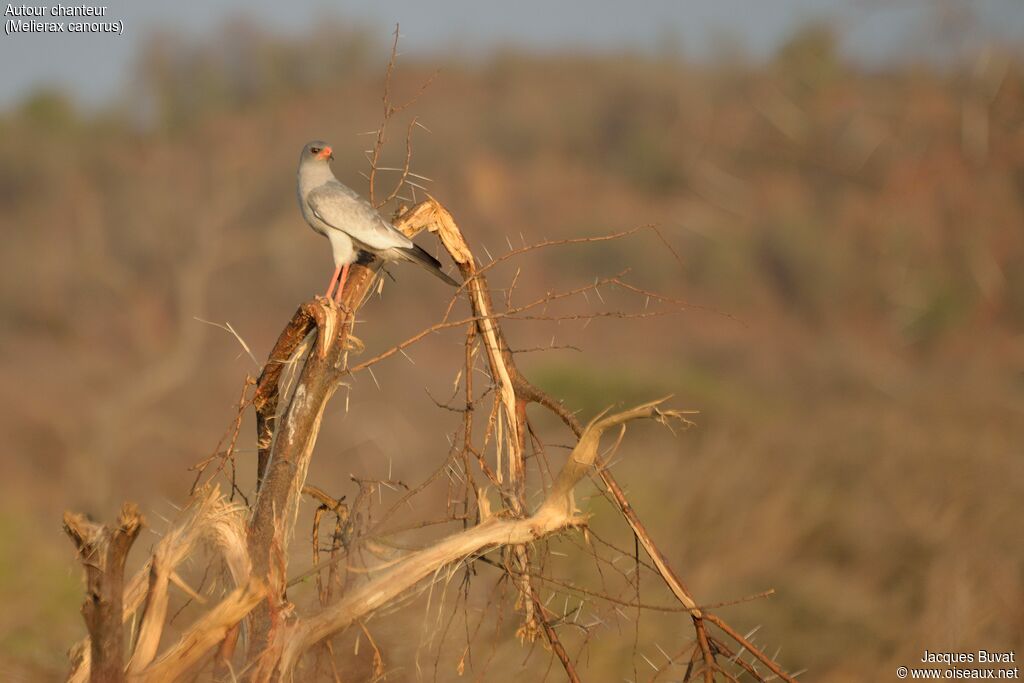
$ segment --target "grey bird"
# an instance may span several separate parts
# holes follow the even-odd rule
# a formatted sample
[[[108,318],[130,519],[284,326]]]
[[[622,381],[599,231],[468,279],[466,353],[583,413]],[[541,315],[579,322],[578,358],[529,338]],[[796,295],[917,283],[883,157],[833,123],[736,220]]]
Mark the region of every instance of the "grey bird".
[[[301,152],[297,174],[297,197],[303,217],[313,230],[328,238],[332,247],[335,269],[325,296],[330,299],[337,281],[336,301],[340,301],[350,265],[357,260],[361,251],[385,262],[406,261],[417,263],[451,286],[458,286],[458,282],[442,271],[440,262],[391,225],[371,204],[336,179],[328,164],[334,156],[331,147],[323,141],[313,141],[306,144]]]

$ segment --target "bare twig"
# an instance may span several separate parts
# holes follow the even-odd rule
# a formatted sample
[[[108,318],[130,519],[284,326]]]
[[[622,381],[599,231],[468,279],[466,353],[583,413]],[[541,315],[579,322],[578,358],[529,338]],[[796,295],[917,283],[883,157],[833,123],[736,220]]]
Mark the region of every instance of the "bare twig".
[[[383,109],[380,124],[375,132],[376,136],[374,146],[368,153],[370,170],[367,177],[369,198],[370,203],[377,208],[397,198],[405,184],[416,185],[407,179],[412,175],[418,177],[409,170],[412,156],[412,133],[416,126],[426,129],[414,117],[408,125],[406,133],[406,154],[400,177],[392,191],[381,201],[376,201],[376,181],[378,171],[385,170],[379,165],[386,142],[388,127],[394,117],[414,104],[432,83],[437,74],[432,74],[409,100],[399,105],[394,104],[391,97],[392,78],[398,55],[399,25],[395,24],[391,49],[385,72],[382,100]]]

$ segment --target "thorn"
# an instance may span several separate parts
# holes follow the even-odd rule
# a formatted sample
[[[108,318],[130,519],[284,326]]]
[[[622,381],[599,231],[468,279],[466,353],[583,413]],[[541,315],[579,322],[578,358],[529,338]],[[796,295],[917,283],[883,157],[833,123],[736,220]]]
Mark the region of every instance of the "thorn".
[[[450,464],[448,466],[449,470],[453,473],[460,482],[464,482],[465,481],[461,474]]]
[[[380,385],[373,371],[371,366],[367,366],[366,368],[371,376],[376,385],[379,391],[381,389]]]

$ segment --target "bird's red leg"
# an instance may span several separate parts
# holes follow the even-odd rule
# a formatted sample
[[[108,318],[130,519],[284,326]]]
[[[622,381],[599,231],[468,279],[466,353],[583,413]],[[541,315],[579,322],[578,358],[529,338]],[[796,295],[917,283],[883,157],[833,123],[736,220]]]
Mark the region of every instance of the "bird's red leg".
[[[335,284],[338,279],[339,274],[342,270],[342,266],[339,264],[334,271],[327,290],[325,296],[326,299],[331,299]]]
[[[343,290],[347,277],[349,270],[349,264],[345,264],[341,271],[341,275],[336,293],[335,298],[336,303],[340,304]]]

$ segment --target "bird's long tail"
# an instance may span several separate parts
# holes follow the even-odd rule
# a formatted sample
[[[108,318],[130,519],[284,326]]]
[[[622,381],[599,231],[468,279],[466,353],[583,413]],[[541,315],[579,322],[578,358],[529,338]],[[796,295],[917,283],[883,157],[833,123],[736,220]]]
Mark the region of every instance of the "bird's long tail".
[[[401,248],[397,249],[405,258],[422,266],[428,271],[451,286],[458,287],[459,283],[442,271],[440,262],[419,246],[415,244],[409,248]]]

